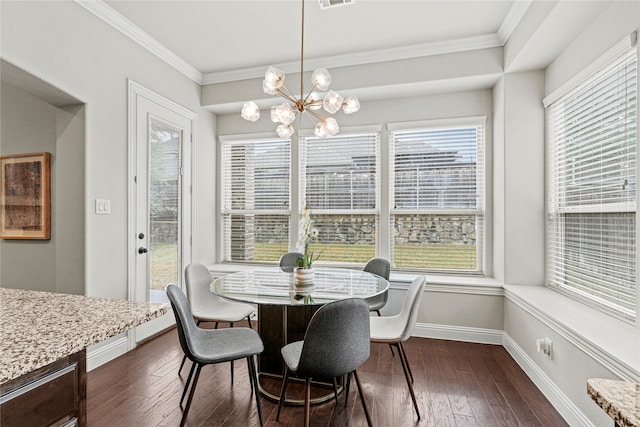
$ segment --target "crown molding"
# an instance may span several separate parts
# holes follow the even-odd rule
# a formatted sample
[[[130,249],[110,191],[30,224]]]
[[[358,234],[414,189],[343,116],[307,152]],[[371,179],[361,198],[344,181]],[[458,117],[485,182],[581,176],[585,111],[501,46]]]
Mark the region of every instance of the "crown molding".
[[[492,48],[503,47],[531,4],[533,0],[520,0],[513,3],[497,33],[465,38],[386,49],[368,51],[352,54],[338,55],[305,60],[307,69],[312,70],[320,67],[335,68],[409,59],[444,54]],[[78,4],[155,55],[198,84],[202,85],[231,82],[263,77],[265,67],[263,66],[208,73],[203,74],[190,64],[101,0],[73,0]],[[287,73],[294,73],[299,71],[299,60],[275,65]]]
[[[515,29],[523,18],[532,3],[532,0],[518,0],[513,2],[497,32],[497,35],[503,46],[508,41]]]
[[[201,72],[166,47],[136,25],[109,6],[102,0],[73,0],[78,4],[123,34],[139,44],[153,54],[198,84],[202,84],[203,76]]]
[[[320,58],[305,59],[305,71],[312,70],[318,68],[335,68],[368,64],[398,60],[475,50],[499,47],[504,46],[496,33],[479,36],[450,40],[446,41],[420,44],[403,47],[368,51],[357,53],[331,56]],[[202,85],[237,81],[263,77],[266,66],[248,68],[203,74]],[[294,73],[299,72],[299,60],[285,63],[273,64],[286,73]]]

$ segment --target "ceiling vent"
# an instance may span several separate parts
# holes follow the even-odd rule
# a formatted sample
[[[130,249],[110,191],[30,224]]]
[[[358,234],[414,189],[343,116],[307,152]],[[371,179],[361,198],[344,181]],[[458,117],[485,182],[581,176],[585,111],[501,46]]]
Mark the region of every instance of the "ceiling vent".
[[[321,10],[323,10],[351,4],[355,2],[355,0],[318,0],[320,7]]]

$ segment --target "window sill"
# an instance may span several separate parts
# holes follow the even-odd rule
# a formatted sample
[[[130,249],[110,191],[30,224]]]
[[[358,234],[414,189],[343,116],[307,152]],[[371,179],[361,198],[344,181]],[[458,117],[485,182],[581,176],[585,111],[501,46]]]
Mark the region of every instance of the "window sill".
[[[581,350],[595,359],[623,379],[640,382],[640,337],[636,326],[602,313],[543,286],[505,285],[492,278],[458,276],[426,275],[427,280],[426,291],[431,292],[438,292],[501,296],[512,302],[557,332]],[[247,271],[265,266],[241,264],[216,264],[208,267],[214,277],[238,271]],[[390,285],[392,289],[406,289],[419,273],[391,272]]]
[[[504,294],[507,299],[520,307],[557,332],[581,350],[586,353],[625,380],[640,381],[640,337],[636,326],[615,318],[571,299],[564,295],[545,287],[540,286],[504,285]]]

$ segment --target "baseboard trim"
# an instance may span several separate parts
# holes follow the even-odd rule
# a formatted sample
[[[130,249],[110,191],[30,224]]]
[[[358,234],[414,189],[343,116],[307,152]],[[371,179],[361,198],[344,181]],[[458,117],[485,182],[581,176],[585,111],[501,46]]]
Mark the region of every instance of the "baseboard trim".
[[[437,324],[417,323],[412,335],[417,337],[428,338],[452,340],[459,341],[477,343],[502,345],[503,341],[503,330],[467,327],[443,325]]]
[[[562,391],[541,368],[538,367],[535,363],[517,343],[505,332],[503,335],[503,346],[518,364],[565,420],[570,426],[597,427],[586,416]]]
[[[511,356],[565,420],[570,426],[597,427],[562,391],[542,369],[538,367],[520,346],[507,334],[501,330],[443,325],[436,324],[418,323],[415,328],[412,335],[417,337],[460,341],[503,346]]]
[[[124,354],[129,351],[129,341],[127,335],[101,346],[98,345],[90,347],[87,352],[87,371],[90,371]]]

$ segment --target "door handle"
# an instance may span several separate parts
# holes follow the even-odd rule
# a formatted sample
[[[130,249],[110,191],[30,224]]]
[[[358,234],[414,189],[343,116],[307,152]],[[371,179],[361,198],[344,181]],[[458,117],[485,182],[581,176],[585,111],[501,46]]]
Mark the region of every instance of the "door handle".
[[[138,253],[141,254],[143,254],[148,252],[147,248],[143,247],[139,247],[138,249]]]

